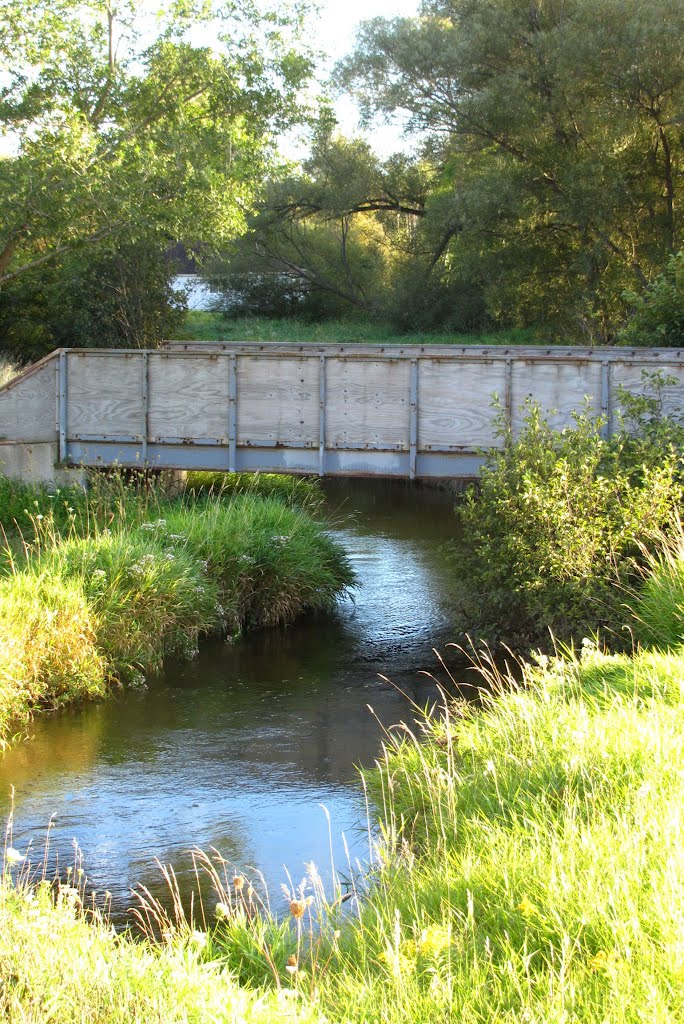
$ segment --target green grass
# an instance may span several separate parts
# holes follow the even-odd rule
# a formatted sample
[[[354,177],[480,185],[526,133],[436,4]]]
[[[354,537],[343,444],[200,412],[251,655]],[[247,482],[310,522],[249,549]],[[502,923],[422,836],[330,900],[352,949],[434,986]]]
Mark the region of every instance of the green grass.
[[[202,936],[183,935],[159,946],[118,937],[99,916],[84,914],[78,892],[71,886],[62,886],[56,897],[47,883],[37,888],[9,882],[9,871],[0,885],[0,1019],[15,1024],[208,1024],[304,1024],[321,1020],[317,1011],[307,1002],[288,993],[249,991],[240,987],[220,963],[207,962]]]
[[[503,680],[484,666],[486,681],[495,691],[480,709],[451,704],[445,717],[426,717],[419,732],[392,729],[377,768],[364,777],[380,819],[381,839],[360,907],[346,914],[313,880],[311,907],[294,892],[290,918],[279,921],[268,914],[243,878],[232,879],[215,855],[195,855],[214,883],[215,902],[206,898],[191,922],[148,899],[141,912],[148,939],[115,938],[97,921],[86,925],[77,900],[32,893],[6,876],[0,895],[0,997],[14,1001],[8,1020],[165,1020],[198,1020],[223,998],[226,1013],[242,998],[246,1016],[258,1006],[264,1021],[282,1021],[283,1006],[311,1020],[380,1024],[490,1024],[671,1024],[684,1018],[684,774],[684,652],[605,655],[588,643],[580,656],[549,659],[524,669],[522,681]],[[183,990],[174,988],[179,962],[183,964]],[[53,1017],[38,1015],[45,1006],[55,1007]]]
[[[394,343],[404,345],[437,344],[523,345],[556,343],[533,329],[512,329],[472,334],[442,333],[414,333],[400,334],[391,325],[370,320],[331,320],[315,323],[294,319],[271,319],[263,317],[229,318],[220,313],[200,311],[188,311],[185,326],[172,340],[226,341],[231,342],[338,343]]]
[[[191,471],[187,473],[186,490],[197,494],[210,491],[224,498],[232,494],[241,493],[263,496],[275,497],[289,505],[302,507],[310,511],[318,511],[323,504],[324,496],[320,483],[317,479],[272,473],[266,473]]]
[[[0,745],[8,742],[14,730],[21,729],[36,711],[104,694],[109,685],[132,681],[160,669],[167,655],[193,656],[200,637],[213,633],[234,635],[243,629],[287,624],[300,614],[330,610],[341,593],[355,582],[346,554],[328,535],[324,526],[298,505],[255,493],[190,493],[173,500],[145,479],[97,480],[91,492],[52,493],[47,490],[0,482],[0,507],[6,515],[17,513],[23,527],[6,546],[0,569]]]

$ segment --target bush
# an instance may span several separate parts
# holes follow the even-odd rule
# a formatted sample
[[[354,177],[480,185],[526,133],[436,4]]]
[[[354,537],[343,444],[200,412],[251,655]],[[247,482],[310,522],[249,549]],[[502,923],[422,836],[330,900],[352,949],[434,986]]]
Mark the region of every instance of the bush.
[[[74,252],[58,263],[20,277],[4,287],[0,296],[0,348],[25,363],[40,358],[57,347],[154,347],[165,337],[173,336],[184,320],[185,308],[182,295],[174,292],[171,284],[175,269],[165,256],[165,241],[143,240],[117,246],[113,244],[91,252]]]
[[[465,541],[455,549],[455,566],[464,595],[462,626],[482,637],[549,647],[550,634],[561,641],[577,640],[598,630],[611,630],[615,644],[630,642],[621,625],[625,619],[626,590],[635,585],[647,551],[656,548],[682,496],[681,461],[673,440],[682,433],[677,424],[642,416],[643,433],[635,438],[624,429],[609,441],[602,436],[602,421],[586,414],[577,415],[574,427],[555,432],[544,421],[537,406],[530,404],[521,434],[515,440],[507,425],[500,423],[503,448],[489,455],[482,474],[480,491],[470,491],[459,510]],[[656,400],[645,399],[646,408],[652,411]]]
[[[633,307],[633,312],[630,320],[619,336],[620,342],[625,345],[663,347],[679,347],[684,345],[684,250],[669,258],[665,270],[652,282],[641,296],[631,293],[626,293],[625,298]]]
[[[333,607],[340,592],[354,583],[355,577],[346,555],[322,527],[301,510],[288,507],[277,499],[244,494],[234,496],[229,503],[214,500],[168,512],[165,529],[168,533],[185,538],[182,542],[195,557],[207,562],[210,574],[218,583],[226,615],[233,617],[235,629],[244,626],[270,626],[289,622],[305,611],[324,611]]]

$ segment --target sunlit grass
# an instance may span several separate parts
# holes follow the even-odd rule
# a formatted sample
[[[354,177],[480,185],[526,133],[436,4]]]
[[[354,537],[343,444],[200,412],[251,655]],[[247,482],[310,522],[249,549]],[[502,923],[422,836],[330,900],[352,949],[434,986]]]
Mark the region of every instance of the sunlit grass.
[[[240,984],[243,999],[270,992],[261,1005],[278,1021],[283,1003],[321,1020],[394,1024],[456,1021],[609,1024],[645,1021],[668,1024],[684,1016],[684,776],[684,652],[609,656],[587,643],[580,656],[551,659],[522,669],[522,679],[502,678],[485,662],[483,683],[490,691],[482,709],[451,703],[425,718],[416,734],[405,727],[388,731],[378,768],[364,774],[382,834],[362,893],[341,905],[336,891],[325,895],[314,872],[308,888],[289,893],[289,913],[274,917],[262,892],[215,853],[194,852],[197,869],[211,880],[189,914],[168,868],[169,896],[166,905],[142,891],[137,911],[146,939],[138,946],[125,936],[117,939],[115,957],[128,964],[139,954],[146,963],[140,994],[183,949],[192,973],[207,969],[208,1000],[224,982],[219,964]],[[40,894],[37,912],[27,893],[14,894],[6,885],[1,901],[6,942],[31,966],[63,906]],[[100,956],[101,923],[86,926],[73,909],[67,925],[58,923],[55,933],[82,961],[81,977],[90,979]],[[17,998],[22,1006],[35,998],[40,976],[29,977]],[[63,988],[61,974],[51,984],[58,999]],[[31,936],[30,915],[44,923]],[[9,969],[0,955],[0,976]]]
[[[34,712],[103,694],[108,686],[137,680],[160,669],[167,655],[192,657],[202,636],[212,634],[237,635],[243,628],[285,625],[302,613],[330,610],[340,595],[355,582],[347,557],[321,524],[295,503],[258,495],[258,484],[247,494],[220,492],[169,497],[160,485],[145,479],[129,481],[96,479],[89,493],[75,489],[59,492],[0,480],[0,523],[7,524],[0,578],[0,742],[6,742],[15,729],[23,727]]]
[[[4,357],[0,357],[0,387],[2,387],[10,381],[22,371],[19,366],[10,360]]]

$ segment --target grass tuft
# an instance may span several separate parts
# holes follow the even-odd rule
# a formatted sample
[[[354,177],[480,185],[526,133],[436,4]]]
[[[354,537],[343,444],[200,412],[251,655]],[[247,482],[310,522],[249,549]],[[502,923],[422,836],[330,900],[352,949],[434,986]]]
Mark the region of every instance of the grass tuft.
[[[340,594],[354,584],[354,575],[343,551],[302,507],[276,497],[220,492],[171,498],[147,479],[97,479],[89,493],[77,489],[61,492],[0,480],[0,523],[10,534],[5,547],[0,578],[0,742],[7,742],[13,726],[25,723],[34,711],[104,694],[108,683],[133,682],[159,669],[168,655],[189,657],[196,653],[199,637],[212,633],[234,635],[244,628],[286,624],[302,613],[331,610]]]

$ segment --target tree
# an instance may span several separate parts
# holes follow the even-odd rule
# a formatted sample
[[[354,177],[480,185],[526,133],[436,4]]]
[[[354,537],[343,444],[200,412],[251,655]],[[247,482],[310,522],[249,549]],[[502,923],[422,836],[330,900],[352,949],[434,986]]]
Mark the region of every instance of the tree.
[[[495,316],[529,322],[544,317],[602,340],[610,340],[623,314],[623,290],[644,285],[682,243],[681,196],[684,153],[684,0],[492,0],[424,0],[418,19],[375,19],[362,26],[355,53],[339,67],[340,80],[359,97],[367,117],[406,115],[408,128],[423,133],[427,154],[440,171],[438,191],[450,206],[447,249],[451,264],[467,268],[486,283],[488,307]]]
[[[436,174],[428,161],[397,154],[382,162],[365,141],[341,137],[325,120],[319,126],[310,157],[299,171],[271,182],[246,233],[226,255],[207,266],[210,282],[230,295],[230,308],[239,313],[247,308],[271,315],[306,314],[319,317],[357,311],[389,317],[399,328],[430,327],[450,322],[463,311],[464,288],[455,304],[440,260],[454,229],[445,225],[445,206],[435,194]],[[469,295],[467,303],[469,317],[482,306]]]
[[[302,12],[296,3],[288,4],[286,14],[265,13],[251,0],[176,0],[162,4],[132,0],[0,0],[0,127],[12,152],[0,160],[0,287],[67,254],[111,240],[123,246],[181,241],[224,242],[241,232],[270,162],[272,137],[302,115],[296,98],[311,69],[311,61],[296,41]]]

